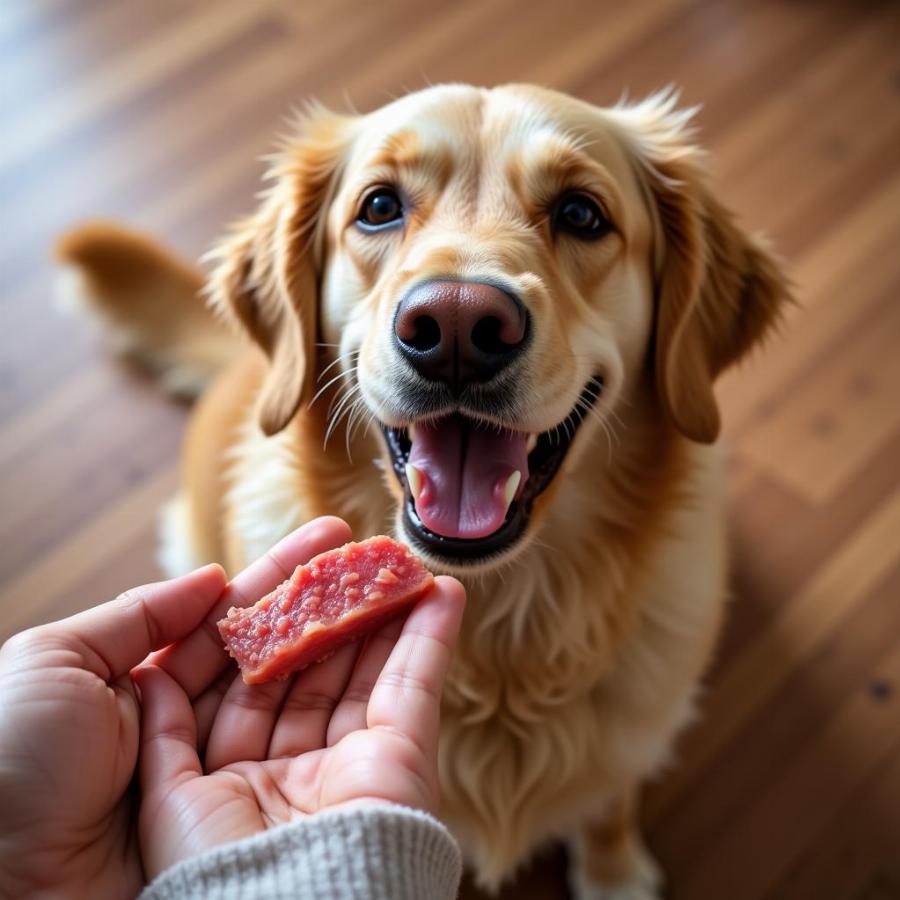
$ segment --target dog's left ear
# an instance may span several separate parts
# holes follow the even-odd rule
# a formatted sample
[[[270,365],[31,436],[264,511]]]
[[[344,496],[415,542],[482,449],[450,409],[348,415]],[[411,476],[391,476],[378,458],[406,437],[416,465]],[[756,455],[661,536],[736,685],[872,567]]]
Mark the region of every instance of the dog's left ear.
[[[287,142],[274,157],[267,178],[273,181],[256,212],[238,223],[232,233],[209,254],[215,265],[206,288],[212,308],[247,332],[270,359],[269,370],[258,399],[257,410],[260,427],[267,436],[283,430],[304,400],[309,398],[315,382],[318,295],[323,253],[322,221],[334,190],[350,143],[353,119],[316,107],[299,124],[297,137]]]
[[[716,440],[720,429],[720,416],[713,390],[713,383],[720,372],[737,361],[773,327],[791,296],[791,286],[778,261],[760,239],[741,229],[711,191],[704,153],[691,144],[689,122],[694,110],[677,111],[675,94],[669,90],[635,106],[621,107],[612,112],[626,127],[626,136],[637,161],[638,176],[644,180],[654,222],[656,310],[654,361],[656,385],[664,409],[679,430],[693,440],[706,444]]]

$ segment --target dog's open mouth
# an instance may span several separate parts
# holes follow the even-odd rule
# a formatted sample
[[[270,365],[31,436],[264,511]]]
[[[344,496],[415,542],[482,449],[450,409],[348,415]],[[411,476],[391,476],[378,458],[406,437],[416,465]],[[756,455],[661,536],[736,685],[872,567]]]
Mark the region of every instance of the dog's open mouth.
[[[570,415],[553,429],[537,434],[498,428],[457,413],[419,422],[407,429],[383,427],[395,473],[405,491],[404,518],[409,535],[426,551],[440,556],[472,560],[492,555],[512,545],[524,533],[535,499],[547,488],[556,475],[581,424],[602,390],[602,379],[591,379]]]

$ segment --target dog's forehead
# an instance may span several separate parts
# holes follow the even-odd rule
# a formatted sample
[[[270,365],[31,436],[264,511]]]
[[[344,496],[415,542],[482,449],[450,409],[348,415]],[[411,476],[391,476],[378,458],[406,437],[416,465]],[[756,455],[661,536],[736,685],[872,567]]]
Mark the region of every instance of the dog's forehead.
[[[632,183],[633,167],[618,130],[608,116],[607,110],[562,93],[529,85],[509,85],[491,91],[490,111],[485,120],[485,131],[495,145],[505,147],[508,152],[535,158],[546,152],[557,155],[561,148],[569,148],[571,156],[583,156],[602,166],[621,184]]]
[[[407,95],[369,114],[357,150],[358,159],[370,159],[384,151],[415,151],[417,155],[438,157],[450,155],[457,159],[467,154],[504,163],[513,158],[537,159],[544,150],[557,152],[561,146],[569,146],[574,154],[582,154],[601,164],[619,181],[631,181],[632,170],[625,150],[604,110],[564,94],[527,85],[510,85],[489,89],[463,85],[440,85]]]
[[[364,143],[370,147],[387,144],[398,135],[415,134],[424,146],[437,150],[449,142],[463,143],[476,138],[479,132],[486,90],[464,85],[442,85],[407,95],[365,116]]]

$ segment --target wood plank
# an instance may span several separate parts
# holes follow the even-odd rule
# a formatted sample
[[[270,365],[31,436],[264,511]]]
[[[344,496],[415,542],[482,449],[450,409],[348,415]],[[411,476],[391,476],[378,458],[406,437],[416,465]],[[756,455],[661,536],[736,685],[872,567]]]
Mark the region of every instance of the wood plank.
[[[841,706],[873,685],[871,663],[896,650],[895,636],[900,628],[900,605],[892,601],[900,590],[900,565],[880,579],[853,610],[853,627],[833,630],[802,666],[797,668],[763,707],[747,718],[722,752],[704,768],[701,784],[683,783],[679,799],[662,817],[655,813],[653,791],[648,797],[647,813],[652,824],[650,838],[676,884],[701,865],[721,834],[734,828],[735,812],[751,806],[772,787],[773,774],[818,748],[821,734]],[[778,665],[794,651],[789,644],[783,644],[771,663]],[[810,846],[816,846],[816,829],[804,828],[802,839]],[[700,730],[713,723],[702,714]],[[681,775],[676,767],[672,775],[677,782]],[[753,598],[744,597],[743,602],[753,602]],[[757,844],[754,835],[748,845]]]
[[[683,878],[674,893],[675,900],[700,896],[745,900],[766,895],[799,857],[810,837],[814,838],[823,821],[836,814],[851,795],[865,785],[868,775],[890,759],[900,733],[900,706],[896,697],[879,702],[866,686],[844,704],[803,754],[782,767],[773,778],[770,788],[743,809],[706,849],[704,862]],[[896,649],[871,667],[872,681],[900,684],[900,649]],[[757,861],[753,866],[743,865],[750,847]]]
[[[6,582],[0,590],[0,642],[19,630],[51,619],[70,611],[60,606],[58,600],[73,584],[118,556],[136,535],[146,533],[148,521],[152,521],[162,502],[174,492],[177,479],[176,466],[168,466],[141,485],[125,494],[119,500],[36,561],[21,575]],[[85,598],[85,605],[90,605],[92,598]]]
[[[700,1],[678,15],[666,14],[636,44],[621,46],[613,56],[600,62],[583,80],[566,86],[575,93],[599,104],[613,102],[625,86],[631,96],[642,96],[670,83],[682,89],[685,105],[702,104],[701,135],[703,142],[715,149],[719,136],[772,101],[772,84],[783,90],[809,63],[818,61],[834,43],[840,42],[860,16],[851,17],[839,6],[824,7],[818,17],[804,15],[802,9],[775,3],[720,3],[715,6]]]
[[[84,216],[85,196],[65,190],[74,177],[90,186],[91,217],[123,215],[136,200],[159,193],[164,181],[172,191],[172,171],[184,167],[184,180],[191,174],[191,162],[207,158],[224,144],[236,118],[245,119],[260,100],[240,89],[251,82],[266,99],[280,90],[284,92],[303,70],[287,35],[278,37],[274,28],[261,22],[243,31],[235,47],[224,46],[213,50],[214,69],[194,74],[186,88],[160,98],[158,103],[145,103],[145,114],[129,127],[114,131],[99,147],[92,142],[84,153],[73,153],[59,166],[50,166],[46,176],[24,196],[10,197],[8,201],[34,210],[2,249],[4,262],[15,260],[36,244],[48,246],[59,221],[75,223]],[[222,73],[222,65],[227,59],[229,67]],[[205,110],[201,117],[196,114],[197,108]]]
[[[62,421],[53,439],[33,447],[28,454],[0,472],[0,489],[8,508],[16,511],[15,517],[0,518],[0,567],[8,577],[15,577],[30,564],[34,557],[78,527],[113,500],[139,484],[158,468],[161,460],[172,460],[180,447],[181,424],[178,412],[158,393],[154,385],[134,379],[131,386],[126,379],[108,386],[103,397]],[[127,416],[136,405],[143,410],[140,418]]]
[[[631,45],[637,41],[663,16],[676,19],[684,15],[690,5],[690,0],[652,0],[645,2],[620,6],[606,15],[598,15],[595,3],[587,6],[591,13],[581,27],[573,28],[569,21],[565,24],[571,32],[564,55],[556,57],[550,56],[536,60],[529,73],[529,80],[534,83],[565,90],[573,83],[584,77],[586,71],[595,67],[622,47]]]
[[[98,0],[86,0],[77,8],[67,0],[35,0],[29,3],[5,3],[0,6],[0,50],[5,50],[17,44],[25,44],[32,46],[42,38],[44,34],[59,26],[60,20],[68,20],[74,15],[90,13],[98,4]]]
[[[861,528],[871,511],[897,484],[896,461],[900,452],[900,439],[885,447],[835,501],[829,504],[826,515],[818,508],[805,503],[793,492],[747,463],[747,468],[755,474],[742,494],[729,503],[731,576],[732,602],[711,674],[713,679],[759,637],[772,621],[780,616],[788,599],[797,595],[821,567],[823,562],[837,554],[848,535]]]
[[[759,152],[753,156],[738,178],[733,174],[720,188],[729,204],[742,211],[742,219],[776,237],[784,253],[792,254],[804,251],[802,227],[816,201],[823,197],[831,201],[836,185],[852,184],[853,199],[858,201],[866,185],[866,174],[873,174],[870,159],[882,157],[897,142],[900,131],[900,115],[879,116],[875,113],[895,95],[892,80],[894,67],[884,54],[860,62],[860,71],[850,82],[860,93],[846,87],[834,92],[811,120],[792,130],[778,144],[779,153]],[[900,39],[900,26],[890,29],[893,44]],[[808,178],[796,179],[800,166]],[[819,236],[823,230],[820,224],[814,233]]]
[[[89,72],[94,67],[100,65],[108,47],[127,41],[137,30],[146,38],[151,32],[170,22],[181,13],[177,5],[170,3],[129,4],[125,3],[69,3],[51,19],[52,27],[44,26],[34,39],[11,42],[7,52],[0,52],[0,85],[16,86],[9,93],[9,110],[19,116],[27,113],[26,106],[47,101],[74,66]],[[38,6],[26,3],[5,3],[1,8]],[[62,22],[60,12],[68,13]]]
[[[900,862],[896,825],[896,812],[900,807],[900,740],[887,753],[884,765],[871,772],[864,786],[833,814],[815,841],[768,894],[766,900],[820,900],[823,885],[828,885],[828,900],[851,900],[861,897],[872,880],[872,872],[879,872],[886,860]],[[869,685],[870,693],[877,702],[888,700],[898,691],[898,685],[876,680]]]
[[[91,558],[88,564],[56,587],[52,600],[52,615],[48,615],[48,607],[27,611],[20,627],[28,627],[73,614],[115,597],[129,588],[158,581],[160,576],[156,550],[158,537],[158,523],[155,509],[147,509],[133,522],[134,526],[117,544],[113,553],[107,556]]]
[[[900,305],[891,302],[878,310],[871,310],[865,323],[856,330],[856,340],[834,348],[826,371],[819,378],[797,385],[768,417],[747,433],[742,443],[743,455],[787,484],[812,503],[821,505],[836,495],[900,429],[900,405],[896,389],[900,382],[900,355],[893,351],[900,345]],[[873,371],[870,365],[871,359],[883,359],[883,364]]]
[[[791,140],[804,130],[797,125],[805,120],[803,111],[825,106],[830,108],[836,92],[854,95],[859,92],[856,79],[868,69],[873,58],[884,58],[885,52],[892,44],[898,23],[896,13],[888,4],[865,15],[854,15],[842,30],[840,38],[827,48],[827,52],[812,65],[797,70],[787,90],[775,92],[748,115],[740,117],[722,134],[712,136],[716,171],[721,182],[726,185],[752,169],[755,161],[775,162],[772,147],[789,150]]]
[[[0,361],[0,421],[32,409],[47,392],[64,383],[85,360],[98,359],[106,352],[98,336],[86,328],[79,328],[70,317],[66,318],[55,309],[51,300],[52,290],[48,271],[46,280],[31,298],[23,293],[15,294],[20,304],[29,306],[30,327],[17,328],[11,325]],[[34,327],[35,319],[41,322],[41,328]]]
[[[240,0],[223,0],[217,6],[216,16],[209,16],[207,10],[200,8],[153,39],[143,43],[136,49],[132,46],[110,61],[88,78],[75,82],[59,93],[51,104],[42,109],[40,116],[25,116],[19,121],[13,120],[0,154],[0,169],[9,169],[48,142],[61,140],[70,132],[103,110],[124,101],[172,69],[200,54],[203,50],[240,32],[261,14],[262,4],[246,4]]]
[[[704,704],[710,725],[691,749],[691,757],[682,765],[681,780],[693,779],[783,684],[787,677],[806,661],[834,629],[839,628],[853,609],[880,578],[900,560],[900,490],[896,490],[875,509],[863,525],[852,534],[836,554],[827,560],[798,595],[786,603],[780,615],[754,643],[731,661]],[[674,782],[658,791],[655,811],[657,816],[675,800],[676,788]],[[784,645],[792,648],[789,657],[779,651]]]
[[[80,416],[88,404],[94,404],[103,397],[102,389],[116,381],[120,375],[110,369],[97,367],[78,372],[73,379],[58,387],[46,401],[27,410],[15,419],[4,420],[0,448],[0,471],[13,465],[38,444],[46,445],[55,433],[74,417]]]
[[[900,238],[900,218],[895,214],[900,205],[900,178],[900,174],[890,179],[874,197],[829,231],[811,251],[793,262],[791,274],[798,284],[798,305],[786,309],[779,336],[773,339],[747,363],[726,373],[716,388],[724,410],[726,431],[732,439],[737,439],[756,423],[758,414],[769,415],[774,407],[765,405],[768,399],[809,377],[832,347],[841,343],[848,331],[854,331],[865,317],[870,303],[886,303],[895,291],[896,270],[891,261],[891,249]],[[840,302],[841,297],[852,297],[854,302]]]

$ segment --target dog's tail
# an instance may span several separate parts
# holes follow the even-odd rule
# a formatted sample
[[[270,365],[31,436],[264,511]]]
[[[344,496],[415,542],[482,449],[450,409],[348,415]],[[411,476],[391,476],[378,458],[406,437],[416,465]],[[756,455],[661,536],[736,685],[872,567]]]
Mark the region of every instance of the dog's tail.
[[[94,222],[84,224],[63,235],[56,244],[56,257],[63,266],[59,295],[62,305],[89,313],[109,334],[114,350],[152,370],[169,392],[186,397],[196,396],[239,348],[239,338],[208,309],[201,292],[204,282],[202,271],[180,259],[147,236],[111,223]]]

